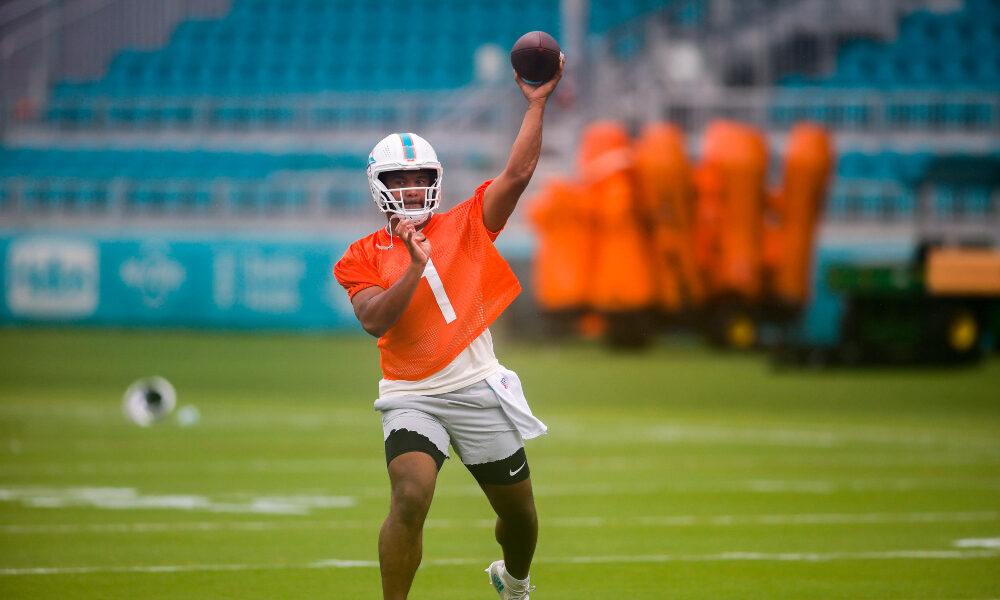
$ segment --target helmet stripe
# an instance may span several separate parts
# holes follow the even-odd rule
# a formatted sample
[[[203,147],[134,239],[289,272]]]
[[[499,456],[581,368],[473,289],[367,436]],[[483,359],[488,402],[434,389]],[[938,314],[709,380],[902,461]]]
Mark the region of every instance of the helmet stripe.
[[[404,155],[407,161],[412,161],[416,159],[415,153],[415,149],[411,135],[408,133],[402,133],[404,134],[399,134],[403,145]]]

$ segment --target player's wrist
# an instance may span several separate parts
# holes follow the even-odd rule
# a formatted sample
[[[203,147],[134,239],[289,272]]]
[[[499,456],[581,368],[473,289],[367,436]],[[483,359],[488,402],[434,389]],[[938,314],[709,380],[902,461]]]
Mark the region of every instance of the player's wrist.
[[[427,257],[421,256],[411,255],[411,261],[408,269],[418,276],[421,276],[428,260]]]

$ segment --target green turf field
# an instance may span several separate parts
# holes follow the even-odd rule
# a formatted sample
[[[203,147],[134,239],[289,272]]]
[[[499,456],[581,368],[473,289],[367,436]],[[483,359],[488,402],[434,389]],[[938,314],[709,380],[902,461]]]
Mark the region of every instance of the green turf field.
[[[1000,359],[960,370],[773,372],[763,356],[716,355],[696,347],[662,347],[641,355],[614,355],[597,346],[538,347],[499,341],[501,362],[519,372],[536,414],[550,426],[550,434],[527,444],[542,527],[533,576],[533,599],[983,599],[1000,597]],[[0,598],[105,598],[364,599],[380,597],[375,538],[388,504],[380,424],[371,408],[379,372],[374,341],[366,338],[0,329]],[[432,600],[496,598],[482,570],[498,556],[489,507],[464,467],[449,460],[442,473],[425,534],[425,554],[410,598]],[[178,390],[180,406],[194,404],[202,416],[197,426],[181,427],[173,420],[142,430],[121,417],[120,396],[131,380],[156,373],[169,378]]]

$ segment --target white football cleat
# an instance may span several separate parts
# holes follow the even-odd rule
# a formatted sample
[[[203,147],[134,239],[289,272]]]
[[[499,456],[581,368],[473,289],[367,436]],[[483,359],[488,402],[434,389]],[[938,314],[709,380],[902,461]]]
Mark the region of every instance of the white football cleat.
[[[529,600],[529,593],[535,590],[535,586],[529,586],[530,576],[519,585],[517,580],[508,574],[505,569],[505,565],[503,559],[492,563],[485,571],[489,575],[491,584],[497,592],[501,600]]]

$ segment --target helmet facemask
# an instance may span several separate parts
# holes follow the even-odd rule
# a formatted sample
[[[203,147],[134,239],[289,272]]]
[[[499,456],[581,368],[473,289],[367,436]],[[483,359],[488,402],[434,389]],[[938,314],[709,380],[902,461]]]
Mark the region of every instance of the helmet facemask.
[[[388,169],[380,173],[369,175],[373,196],[380,211],[387,214],[394,214],[418,224],[426,220],[440,205],[442,173],[440,168],[434,169],[425,168],[417,169]],[[431,185],[424,187],[414,187],[388,188],[382,180],[381,175],[403,170],[426,170],[431,172]],[[417,190],[422,196],[422,205],[418,207],[407,207],[405,200],[407,193],[412,190]]]

